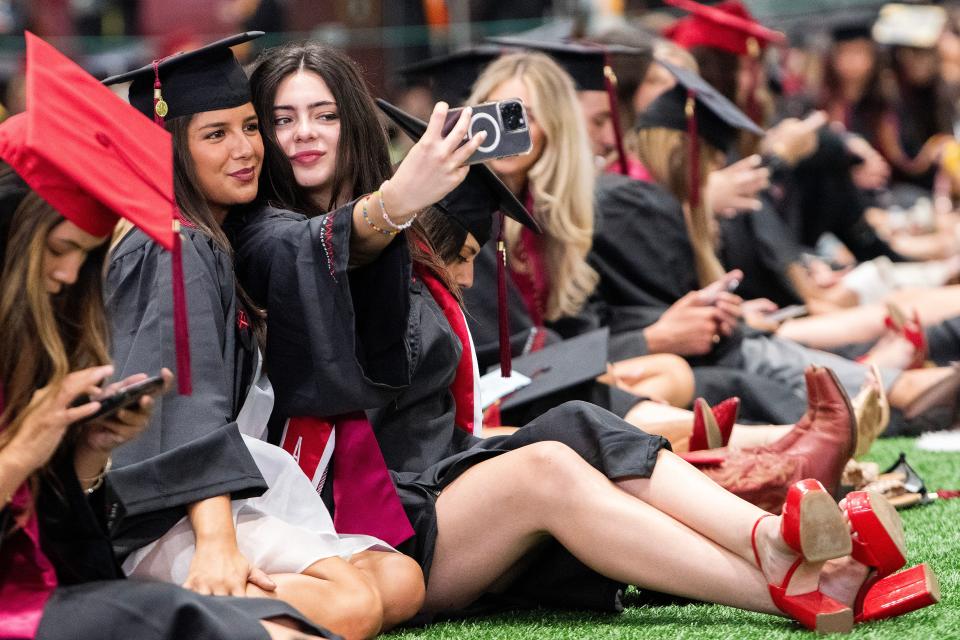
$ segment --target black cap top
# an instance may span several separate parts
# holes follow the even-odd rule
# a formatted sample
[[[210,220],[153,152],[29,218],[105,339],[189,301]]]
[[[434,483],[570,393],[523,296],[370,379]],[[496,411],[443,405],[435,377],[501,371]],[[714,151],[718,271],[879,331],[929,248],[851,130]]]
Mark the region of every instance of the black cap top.
[[[158,107],[156,111],[160,117],[173,118],[203,112],[236,107],[251,101],[247,76],[229,48],[250,41],[265,34],[260,31],[252,31],[230,36],[192,51],[178,53],[156,62],[138,69],[105,79],[102,83],[109,85],[130,81],[129,96],[130,104],[149,117],[155,117],[155,85],[158,75],[161,97],[167,108]]]
[[[480,45],[461,50],[454,53],[429,59],[405,67],[398,72],[408,81],[429,81],[435,99],[444,101],[454,106],[462,104],[469,96],[473,84],[488,64],[500,56],[502,52],[502,47],[490,45]]]
[[[688,70],[658,59],[658,63],[668,69],[678,80],[677,86],[657,98],[638,118],[636,128],[640,129],[660,127],[686,131],[688,124],[685,106],[690,91],[694,94],[698,134],[715,147],[726,152],[736,139],[738,130],[745,130],[761,136],[764,132],[729,100],[698,75]]]
[[[500,211],[537,233],[541,232],[540,227],[505,184],[487,167],[482,164],[471,165],[467,178],[457,188],[436,204],[454,220],[472,234],[481,246],[490,238],[493,213]],[[376,99],[377,105],[402,130],[415,141],[419,140],[427,129],[427,124],[382,99]]]
[[[488,41],[505,47],[538,51],[550,56],[573,78],[578,91],[604,91],[606,87],[604,82],[605,48],[598,45],[546,41],[512,36],[489,38]],[[620,45],[610,46],[618,50],[627,48]]]

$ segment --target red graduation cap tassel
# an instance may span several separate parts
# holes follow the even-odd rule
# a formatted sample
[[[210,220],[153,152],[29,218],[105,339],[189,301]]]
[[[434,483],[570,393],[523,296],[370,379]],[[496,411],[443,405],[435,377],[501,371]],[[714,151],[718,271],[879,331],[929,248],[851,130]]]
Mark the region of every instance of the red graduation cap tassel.
[[[620,175],[629,175],[628,163],[623,142],[622,126],[620,121],[618,100],[616,94],[617,79],[612,67],[605,61],[604,70],[604,82],[611,110],[611,121],[614,129],[615,141],[618,157],[618,164]]]
[[[174,336],[175,342],[178,391],[181,395],[192,395],[192,381],[190,357],[188,316],[187,311],[179,220],[175,219],[173,223],[174,227],[174,245],[171,258],[174,313]],[[180,212],[175,212],[178,217]]]
[[[155,77],[154,86],[154,122],[163,128],[165,121],[164,119],[168,112],[168,108],[167,103],[163,100],[161,92],[161,82],[159,76],[159,63],[162,61],[158,59],[152,62]]]
[[[685,112],[687,120],[689,175],[689,200],[691,209],[698,207],[700,203],[700,147],[698,137],[698,127],[695,112],[695,99],[696,95],[693,90],[688,90]]]
[[[507,303],[506,277],[507,255],[504,237],[505,231],[505,216],[501,212],[497,243],[498,312],[500,359],[501,376],[510,377],[512,373],[511,351]]]

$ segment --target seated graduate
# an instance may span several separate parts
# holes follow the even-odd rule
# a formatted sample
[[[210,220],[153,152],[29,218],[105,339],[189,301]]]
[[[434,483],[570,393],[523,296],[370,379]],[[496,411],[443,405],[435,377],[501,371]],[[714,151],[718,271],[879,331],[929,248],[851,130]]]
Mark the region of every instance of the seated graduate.
[[[176,202],[181,217],[183,273],[187,290],[194,393],[163,398],[144,438],[119,450],[118,490],[131,491],[144,484],[159,483],[161,496],[168,492],[192,496],[187,510],[169,511],[159,499],[140,508],[158,513],[150,531],[128,531],[118,540],[127,573],[181,583],[201,593],[265,595],[289,602],[326,627],[349,638],[369,637],[417,612],[424,588],[419,568],[380,539],[359,531],[339,536],[322,501],[289,454],[262,441],[273,405],[273,391],[260,355],[264,318],[235,280],[230,247],[221,225],[233,207],[255,200],[264,150],[246,76],[229,47],[261,35],[255,32],[231,37],[105,82],[131,81],[130,102],[145,115],[166,116],[165,127],[171,132]],[[119,368],[161,366],[172,334],[162,315],[161,293],[171,288],[169,262],[150,238],[133,229],[114,245],[107,275],[107,301],[117,338],[112,349]],[[143,476],[142,465],[161,460],[166,464],[159,476]]]
[[[712,483],[664,448],[664,440],[646,435],[603,410],[578,401],[561,405],[510,435],[477,440],[467,433],[461,416],[471,414],[477,396],[470,397],[472,348],[453,285],[469,286],[480,241],[490,238],[494,213],[499,209],[529,229],[534,224],[512,193],[482,165],[475,165],[464,184],[420,218],[412,229],[444,266],[419,266],[420,279],[411,286],[411,302],[423,354],[408,392],[370,416],[387,462],[396,470],[397,488],[418,533],[411,550],[429,575],[425,610],[429,613],[448,613],[506,604],[612,608],[618,582],[742,607],[767,609],[752,598],[770,593],[742,589],[756,577],[752,575],[747,529],[761,516],[760,532],[771,519]],[[833,408],[842,394],[827,370],[810,371],[812,385]],[[393,121],[417,138],[427,126],[382,102]],[[738,576],[713,574],[721,565],[691,557],[710,550],[727,558],[722,564]],[[843,629],[842,614],[822,599],[820,603],[838,614],[820,616],[824,629],[829,618]],[[817,439],[810,429],[794,431],[796,440]],[[717,527],[713,506],[723,511],[724,527]],[[622,532],[644,529],[644,541]],[[774,594],[782,610],[798,611]],[[737,513],[744,521],[731,527],[730,515]],[[742,588],[715,590],[718,584],[737,584]],[[488,534],[478,539],[475,532],[481,528]]]
[[[714,252],[710,221],[697,194],[711,168],[719,162],[718,150],[725,149],[735,138],[737,127],[753,127],[742,113],[695,74],[662,61],[676,76],[681,85],[660,96],[640,118],[637,142],[639,156],[657,180],[652,190],[635,181],[625,188],[600,190],[597,205],[604,212],[605,225],[594,241],[595,264],[602,277],[599,288],[607,302],[624,310],[653,294],[669,304],[704,285],[722,278],[723,270]],[[712,354],[717,363],[767,376],[800,392],[803,386],[802,369],[807,363],[818,363],[832,368],[849,394],[862,387],[869,368],[835,355],[809,349],[782,338],[739,329]],[[889,390],[891,405],[913,414],[920,406],[912,403],[953,377],[947,370],[907,371],[891,368],[881,370],[883,386]],[[699,127],[699,160],[689,160],[688,122],[683,113],[691,87],[696,95],[694,115]],[[643,268],[624,270],[635,263],[624,256],[643,255]],[[685,272],[678,265],[693,262],[697,273]],[[641,220],[627,212],[640,210],[646,215]],[[698,177],[690,175],[691,167],[700,167]],[[655,276],[662,273],[675,274],[668,280]]]
[[[141,434],[156,403],[145,395],[111,415],[96,418],[101,398],[147,377],[141,373],[105,387],[101,383],[113,373],[108,352],[110,338],[102,294],[102,277],[110,232],[122,215],[170,249],[172,216],[169,201],[154,189],[153,178],[171,158],[157,158],[150,143],[163,134],[52,47],[27,33],[28,111],[0,124],[0,312],[0,338],[19,347],[0,353],[0,600],[0,627],[3,637],[16,639],[123,638],[290,639],[325,634],[285,603],[269,599],[212,598],[165,583],[125,580],[114,554],[107,528],[137,518],[117,502],[111,490],[110,457],[115,448]],[[34,140],[29,131],[45,132]],[[171,375],[163,371],[168,388]]]

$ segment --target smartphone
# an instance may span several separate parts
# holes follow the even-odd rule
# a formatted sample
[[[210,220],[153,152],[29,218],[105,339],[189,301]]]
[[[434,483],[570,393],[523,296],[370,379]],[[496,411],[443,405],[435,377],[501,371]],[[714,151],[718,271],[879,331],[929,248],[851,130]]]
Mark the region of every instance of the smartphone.
[[[162,376],[156,376],[121,388],[115,393],[100,400],[101,406],[97,412],[74,424],[82,424],[97,419],[112,415],[122,409],[134,407],[143,395],[153,395],[159,392],[163,387],[164,382]],[[88,396],[84,395],[79,397],[73,402],[73,406],[80,406],[91,401]]]
[[[701,290],[702,299],[704,304],[715,304],[718,297],[721,292],[725,292],[732,293],[740,286],[740,279],[731,277],[727,274],[717,281],[709,285]]]
[[[807,315],[808,311],[806,305],[790,305],[765,315],[765,319],[776,323],[780,323],[785,321],[791,319]]]
[[[490,160],[529,153],[532,147],[527,115],[522,101],[515,98],[480,104],[472,107],[472,114],[468,131],[463,143],[482,131],[488,133],[484,143],[471,155],[465,164],[474,164]],[[456,108],[448,111],[442,132],[445,137],[454,127],[459,118],[463,108]]]

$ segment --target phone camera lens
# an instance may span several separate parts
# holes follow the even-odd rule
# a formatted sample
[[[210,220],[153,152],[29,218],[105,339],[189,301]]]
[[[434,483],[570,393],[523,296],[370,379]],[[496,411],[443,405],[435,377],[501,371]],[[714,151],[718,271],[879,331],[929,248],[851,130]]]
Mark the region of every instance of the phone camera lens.
[[[520,102],[514,101],[505,102],[500,105],[500,112],[505,131],[509,132],[522,130],[527,127],[522,106]]]

